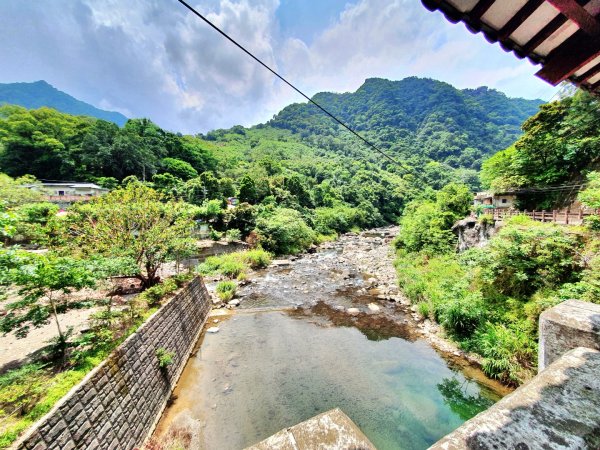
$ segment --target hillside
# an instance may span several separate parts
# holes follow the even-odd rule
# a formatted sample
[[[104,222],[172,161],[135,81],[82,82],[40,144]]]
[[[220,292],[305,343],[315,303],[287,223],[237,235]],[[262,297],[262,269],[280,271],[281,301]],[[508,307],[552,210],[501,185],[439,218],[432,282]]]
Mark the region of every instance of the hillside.
[[[0,104],[11,104],[23,106],[29,109],[36,109],[44,106],[53,108],[62,112],[74,115],[85,115],[105,120],[123,126],[127,120],[125,116],[117,112],[107,111],[99,109],[89,104],[79,100],[55,88],[46,82],[42,80],[37,82],[27,83],[18,83],[0,84]]]
[[[236,196],[252,205],[277,205],[299,211],[310,224],[316,226],[315,208],[345,208],[346,221],[335,225],[337,232],[353,226],[368,227],[396,221],[407,202],[453,182],[466,183],[472,191],[480,188],[478,172],[482,158],[507,147],[520,136],[519,123],[537,110],[539,102],[509,98],[498,92],[484,88],[461,91],[445,83],[427,79],[409,78],[401,81],[369,79],[354,93],[339,94],[321,93],[314,97],[352,126],[400,160],[401,166],[392,163],[366,146],[306,103],[287,106],[269,122],[249,128],[235,126],[228,130],[215,130],[206,135],[186,136],[163,130],[148,119],[131,119],[121,128],[103,120],[69,115],[45,108],[31,110],[7,105],[0,108],[0,171],[14,177],[30,174],[45,179],[92,180],[112,187],[130,175],[153,182],[161,192],[185,198],[192,203],[202,204],[205,200]],[[334,220],[341,210],[327,211],[328,220]],[[321,227],[322,233],[330,232],[330,227]],[[23,122],[29,123],[27,130],[22,129]]]
[[[486,88],[459,90],[446,83],[430,79],[411,77],[398,81],[373,78],[367,80],[356,92],[343,94],[321,93],[315,95],[313,99],[351,126],[396,155],[408,159],[420,159],[425,158],[446,163],[455,168],[479,169],[482,161],[486,157],[512,144],[521,134],[520,125],[536,112],[543,101],[509,98],[499,91]],[[306,138],[317,136],[342,136],[339,126],[313,105],[305,103],[291,105],[285,108],[267,124],[273,127],[287,129]]]

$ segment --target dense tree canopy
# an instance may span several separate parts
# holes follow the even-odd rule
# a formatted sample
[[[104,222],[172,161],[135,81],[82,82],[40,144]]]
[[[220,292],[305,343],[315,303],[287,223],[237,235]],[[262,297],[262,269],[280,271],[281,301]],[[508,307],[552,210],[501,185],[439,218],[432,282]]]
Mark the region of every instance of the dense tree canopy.
[[[523,126],[524,134],[513,145],[484,162],[481,177],[484,186],[497,190],[525,187],[540,187],[577,184],[583,181],[586,171],[593,170],[600,162],[600,100],[586,92],[580,91],[571,96],[542,106],[539,113],[527,120]],[[531,198],[529,208],[548,208],[574,199],[562,193],[547,193]]]

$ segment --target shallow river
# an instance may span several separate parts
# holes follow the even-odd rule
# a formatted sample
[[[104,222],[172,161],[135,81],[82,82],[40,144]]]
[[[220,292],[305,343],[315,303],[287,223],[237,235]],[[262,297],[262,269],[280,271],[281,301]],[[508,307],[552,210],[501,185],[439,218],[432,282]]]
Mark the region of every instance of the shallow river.
[[[367,276],[350,276],[353,258],[338,258],[334,264],[346,261],[331,275],[332,266],[323,262],[331,258],[331,249],[299,260],[287,268],[269,269],[255,277],[255,282],[242,291],[242,306],[285,306],[301,304],[302,308],[261,311],[242,308],[229,317],[209,318],[209,327],[218,318],[219,333],[203,335],[196,355],[190,359],[175,392],[176,399],[166,411],[157,429],[157,436],[164,436],[168,430],[185,430],[193,448],[228,450],[242,449],[263,439],[278,431],[338,406],[357,424],[378,449],[424,449],[500,398],[494,384],[473,370],[464,371],[454,362],[436,351],[412,329],[410,322],[393,303],[379,300],[382,310],[373,313],[366,308],[366,302],[376,300],[375,292],[357,295]],[[350,316],[342,307],[360,307],[359,316]],[[341,254],[347,244],[343,240],[335,246]],[[312,271],[313,275],[307,284],[304,269]],[[302,276],[287,280],[283,286],[281,280],[291,277],[293,272]],[[357,284],[353,290],[343,278]]]

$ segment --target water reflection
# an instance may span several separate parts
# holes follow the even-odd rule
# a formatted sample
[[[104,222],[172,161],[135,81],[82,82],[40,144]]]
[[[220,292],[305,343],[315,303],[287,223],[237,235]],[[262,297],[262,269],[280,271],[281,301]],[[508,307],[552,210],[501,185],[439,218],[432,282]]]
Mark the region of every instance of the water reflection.
[[[481,391],[473,393],[468,392],[473,389],[467,380],[460,381],[456,378],[446,378],[436,386],[444,399],[445,404],[464,421],[468,420],[493,405],[494,401],[490,398],[483,396]]]
[[[424,341],[414,339],[401,327],[382,321],[373,332],[367,330],[373,323],[363,322],[360,316],[348,322],[329,307],[315,305],[314,309],[289,314],[276,312],[236,315],[219,325],[221,329],[217,334],[206,336],[198,353],[187,366],[175,392],[178,397],[162,418],[157,434],[165,434],[172,424],[191,423],[197,432],[192,443],[193,448],[228,450],[240,449],[257,442],[280,430],[335,407],[340,407],[361,429],[379,450],[394,449],[424,449],[459,426],[487,402],[497,399],[481,386],[450,367],[446,361]]]

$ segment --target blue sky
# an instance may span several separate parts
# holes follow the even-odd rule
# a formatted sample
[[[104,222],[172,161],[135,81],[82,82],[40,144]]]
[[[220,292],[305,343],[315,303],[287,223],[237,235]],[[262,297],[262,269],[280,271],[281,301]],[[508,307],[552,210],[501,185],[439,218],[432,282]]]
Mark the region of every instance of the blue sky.
[[[71,95],[105,109],[117,110],[131,117],[148,117],[167,129],[189,133],[201,132],[237,124],[250,125],[265,121],[287,104],[303,100],[299,96],[188,12],[175,0],[1,0],[0,5],[0,82],[33,81],[43,79]],[[368,77],[381,77],[395,80],[414,75],[442,80],[462,89],[488,85],[514,97],[550,99],[557,90],[532,76],[538,68],[489,43],[480,35],[473,35],[463,26],[448,23],[440,13],[430,13],[416,0],[191,0],[193,5],[269,64],[311,95],[320,91],[348,92],[356,90]]]

